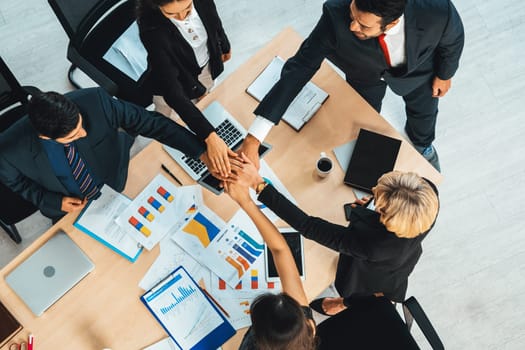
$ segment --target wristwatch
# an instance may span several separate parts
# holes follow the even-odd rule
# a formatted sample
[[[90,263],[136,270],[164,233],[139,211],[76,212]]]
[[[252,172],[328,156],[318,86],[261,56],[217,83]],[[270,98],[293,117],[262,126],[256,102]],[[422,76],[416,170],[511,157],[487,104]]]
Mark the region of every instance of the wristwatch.
[[[271,181],[268,179],[262,176],[263,182],[259,183],[255,188],[256,194],[259,195],[264,189],[268,184],[271,184]]]
[[[259,195],[262,190],[264,190],[264,188],[269,184],[265,181],[262,182],[258,184],[257,185],[255,189],[257,195]]]

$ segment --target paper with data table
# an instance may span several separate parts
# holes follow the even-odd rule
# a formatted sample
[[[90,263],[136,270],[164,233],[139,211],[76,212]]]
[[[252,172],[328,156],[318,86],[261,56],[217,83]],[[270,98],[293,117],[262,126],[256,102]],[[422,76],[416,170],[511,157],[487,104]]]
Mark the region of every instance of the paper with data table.
[[[264,247],[263,241],[258,232],[248,232],[232,223],[226,223],[207,207],[201,206],[194,213],[187,217],[179,230],[170,237],[188,253],[222,279],[231,287],[235,287],[255,263],[257,259],[263,259]]]
[[[198,185],[190,186],[177,187],[161,174],[158,174],[119,216],[115,221],[148,250],[151,250],[168,232],[177,230],[177,223],[184,218],[188,209],[193,205],[199,206],[202,202],[202,194],[201,189]]]

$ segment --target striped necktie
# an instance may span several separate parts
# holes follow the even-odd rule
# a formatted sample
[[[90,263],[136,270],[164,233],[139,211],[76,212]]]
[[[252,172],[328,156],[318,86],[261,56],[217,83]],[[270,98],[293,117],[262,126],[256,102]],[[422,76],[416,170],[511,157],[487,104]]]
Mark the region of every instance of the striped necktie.
[[[97,199],[100,195],[100,189],[95,183],[85,163],[81,157],[73,143],[69,143],[64,145],[64,149],[66,157],[71,168],[73,177],[79,186],[81,193],[88,199]]]
[[[384,38],[385,38],[386,34],[384,33],[378,37],[379,44],[384,55],[387,63],[388,67],[391,67],[391,62],[389,53],[387,45]]]

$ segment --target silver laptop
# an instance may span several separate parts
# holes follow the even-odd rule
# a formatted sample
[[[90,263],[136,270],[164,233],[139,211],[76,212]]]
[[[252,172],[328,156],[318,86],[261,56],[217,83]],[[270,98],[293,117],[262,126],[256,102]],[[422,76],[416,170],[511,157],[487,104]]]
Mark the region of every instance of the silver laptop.
[[[5,279],[7,283],[32,311],[38,317],[88,274],[95,266],[78,246],[63,232],[59,232],[50,239],[28,258],[7,275]]]
[[[234,150],[241,146],[242,142],[247,134],[246,130],[219,102],[214,101],[203,110],[203,114],[215,129],[217,133],[225,142],[230,148]],[[206,167],[204,163],[198,160],[188,157],[183,153],[166,145],[163,145],[164,150],[195,180],[204,187],[216,194],[220,194],[223,190],[219,185],[219,180],[213,177]],[[271,148],[270,144],[264,143],[260,145],[259,154],[260,157],[264,156]]]

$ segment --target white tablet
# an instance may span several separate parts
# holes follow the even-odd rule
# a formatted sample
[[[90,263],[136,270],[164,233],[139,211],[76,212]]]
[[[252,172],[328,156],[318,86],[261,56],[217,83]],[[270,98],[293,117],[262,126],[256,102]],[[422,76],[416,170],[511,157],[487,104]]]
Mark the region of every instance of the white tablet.
[[[279,230],[284,237],[290,248],[300,275],[302,281],[305,279],[304,250],[303,243],[303,238],[301,234],[292,228],[280,228]],[[274,263],[272,254],[269,248],[265,245],[265,260],[266,278],[267,282],[279,282],[280,280]]]

